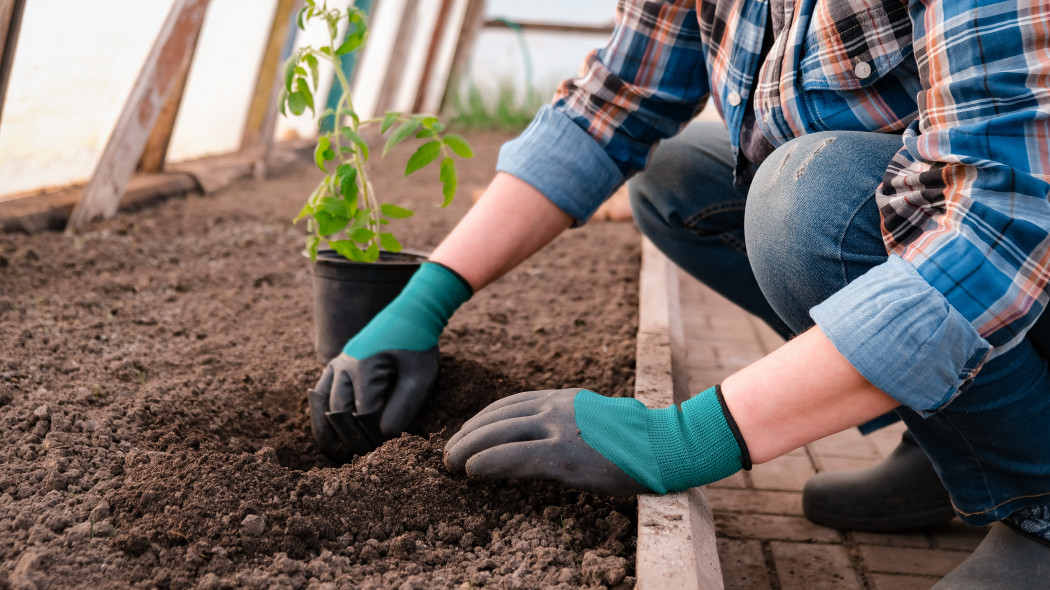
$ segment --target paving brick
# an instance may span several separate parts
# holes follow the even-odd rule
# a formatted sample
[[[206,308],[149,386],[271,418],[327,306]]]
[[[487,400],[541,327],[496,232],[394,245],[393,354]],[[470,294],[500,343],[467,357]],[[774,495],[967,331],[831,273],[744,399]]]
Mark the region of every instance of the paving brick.
[[[906,548],[870,545],[861,545],[859,549],[863,560],[868,569],[877,573],[894,573],[933,576],[944,576],[971,554],[967,551],[954,551],[939,549],[928,549]]]
[[[856,543],[868,545],[877,545],[897,547],[920,548],[924,549],[931,548],[930,540],[928,536],[919,532],[911,533],[898,533],[888,534],[861,532],[851,532],[849,534]]]
[[[860,590],[862,586],[856,574],[851,567],[848,555],[844,547],[840,545],[830,545],[774,542],[770,544],[773,555],[781,590]]]
[[[815,455],[813,460],[818,471],[823,472],[846,472],[857,471],[871,467],[878,464],[879,460],[875,458],[867,459],[862,459]]]
[[[875,590],[928,590],[941,578],[934,576],[923,576],[880,574],[873,574],[870,578],[873,586]]]
[[[717,549],[723,576],[724,590],[765,590],[772,588],[768,569],[760,541],[749,540],[717,539]]]
[[[749,474],[754,487],[758,489],[796,491],[801,491],[806,481],[815,474],[815,472],[809,459],[805,454],[789,454],[759,465],[755,465]]]
[[[974,551],[987,534],[989,527],[974,527],[966,524],[957,518],[949,523],[930,529],[934,539],[935,547],[942,549]]]
[[[756,514],[721,513],[716,511],[714,517],[716,535],[721,537],[763,539],[832,543],[841,543],[842,538],[839,532],[813,523],[803,517],[778,515]]]
[[[729,477],[707,485],[706,488],[721,488],[738,489],[751,487],[749,482],[746,478],[745,473],[741,471]]]
[[[808,448],[813,456],[849,458],[874,461],[880,459],[878,452],[871,442],[855,428],[851,428],[829,436],[809,444]]]
[[[795,492],[716,488],[707,490],[707,494],[713,510],[723,512],[728,511],[802,516],[802,513],[801,493]]]
[[[868,439],[876,449],[880,457],[885,458],[898,446],[901,441],[901,434],[907,429],[903,424],[899,422],[878,430],[867,435]]]

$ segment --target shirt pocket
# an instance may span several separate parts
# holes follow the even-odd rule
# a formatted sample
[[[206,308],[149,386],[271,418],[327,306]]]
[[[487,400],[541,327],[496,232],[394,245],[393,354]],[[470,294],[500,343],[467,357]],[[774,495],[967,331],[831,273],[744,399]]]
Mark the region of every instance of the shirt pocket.
[[[864,89],[874,85],[894,69],[912,53],[912,28],[906,5],[897,0],[874,3],[870,0],[819,0],[807,30],[800,67],[802,89],[806,91],[847,91]]]

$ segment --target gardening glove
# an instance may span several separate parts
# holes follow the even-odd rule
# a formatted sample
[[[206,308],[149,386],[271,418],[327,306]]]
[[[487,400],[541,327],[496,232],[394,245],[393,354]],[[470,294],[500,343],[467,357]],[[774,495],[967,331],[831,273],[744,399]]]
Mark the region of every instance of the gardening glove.
[[[717,481],[751,466],[747,449],[716,385],[678,406],[652,410],[632,398],[609,398],[584,389],[536,391],[517,394],[491,404],[467,422],[445,446],[445,462],[448,469],[479,477],[555,480],[574,488],[620,497],[647,492],[668,493]]]
[[[423,264],[398,296],[345,345],[342,353],[329,363],[315,389],[310,392],[311,421],[314,438],[325,454],[339,462],[344,462],[354,455],[370,452],[385,440],[403,432],[420,408],[433,387],[438,373],[438,339],[453,312],[473,294],[470,285],[455,272],[439,263],[428,262]]]

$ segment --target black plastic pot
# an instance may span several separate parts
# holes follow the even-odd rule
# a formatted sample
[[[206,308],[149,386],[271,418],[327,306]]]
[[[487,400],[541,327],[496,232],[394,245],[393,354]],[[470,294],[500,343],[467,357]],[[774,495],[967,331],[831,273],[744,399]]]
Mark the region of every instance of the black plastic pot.
[[[379,261],[372,263],[365,263],[350,261],[331,250],[319,250],[313,272],[316,358],[322,364],[326,364],[341,352],[346,343],[356,334],[377,314],[397,296],[418,268],[427,259],[425,255],[413,252],[390,253],[382,251]]]

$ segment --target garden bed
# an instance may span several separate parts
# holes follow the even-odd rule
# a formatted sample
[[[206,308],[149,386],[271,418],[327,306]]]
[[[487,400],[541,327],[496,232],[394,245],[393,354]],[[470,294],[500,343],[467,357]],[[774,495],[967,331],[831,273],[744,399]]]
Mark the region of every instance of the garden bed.
[[[633,393],[640,238],[631,224],[592,224],[571,232],[463,306],[441,339],[442,366],[437,392],[408,434],[345,466],[335,468],[313,448],[305,396],[322,372],[313,357],[309,266],[299,254],[303,232],[289,223],[319,174],[303,163],[264,183],[243,182],[213,196],[177,199],[105,222],[74,238],[54,233],[0,235],[0,515],[0,588],[127,587],[191,588],[262,587],[563,587],[631,585],[634,569],[636,502],[594,496],[545,483],[476,481],[449,474],[441,462],[441,445],[467,418],[493,400],[521,390],[581,386],[614,396]],[[461,196],[450,212],[433,209],[440,186],[424,172],[397,201],[419,212],[403,223],[402,240],[409,249],[431,250],[469,206],[469,196],[489,180],[502,135],[471,136],[478,157],[461,166]],[[401,174],[401,164],[377,167],[376,189],[387,190]]]

